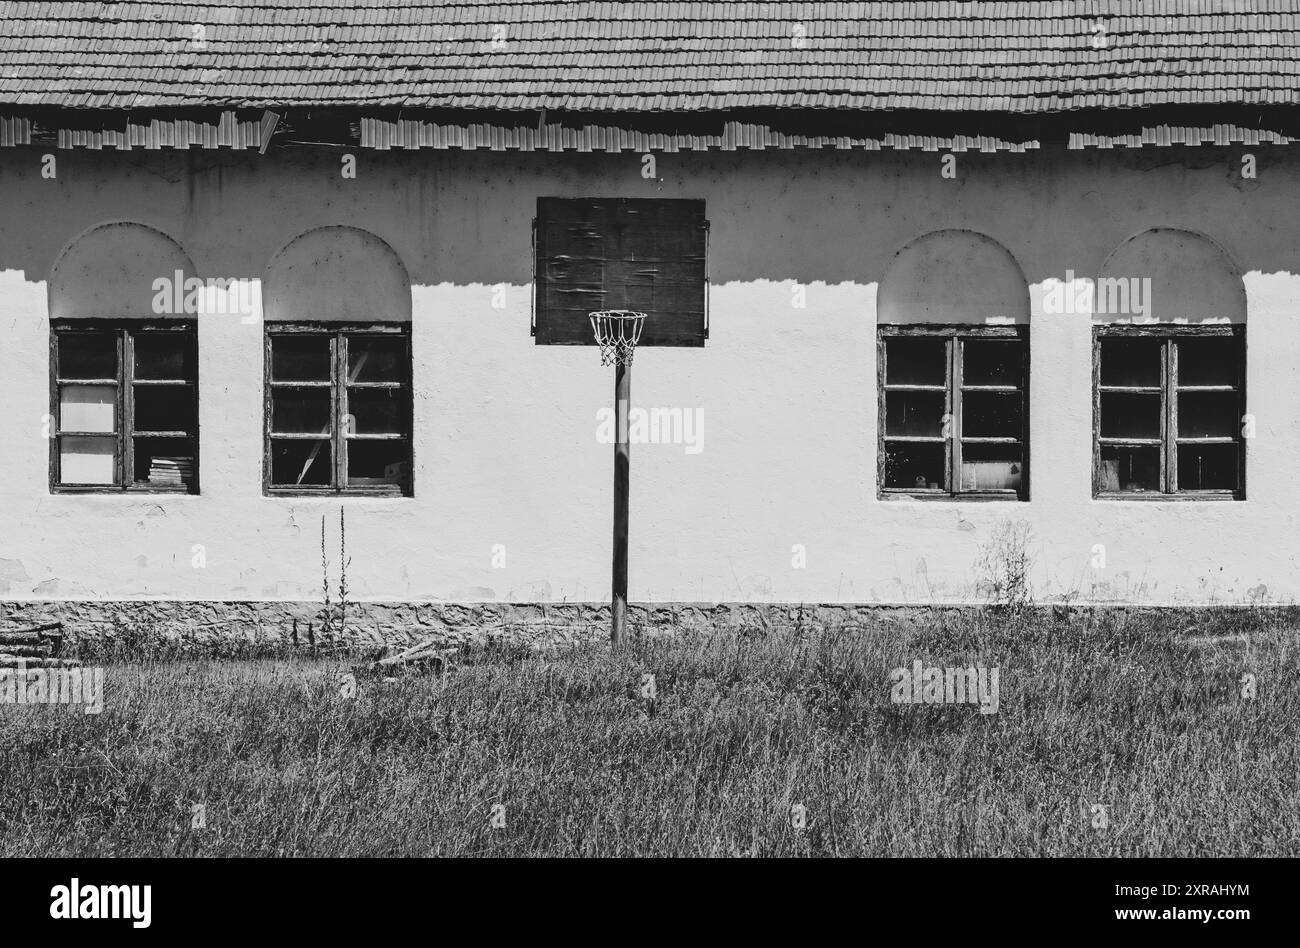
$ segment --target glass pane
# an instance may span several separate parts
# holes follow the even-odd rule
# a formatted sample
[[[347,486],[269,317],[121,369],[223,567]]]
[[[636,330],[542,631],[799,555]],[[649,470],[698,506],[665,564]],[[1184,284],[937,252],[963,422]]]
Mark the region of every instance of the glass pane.
[[[406,357],[406,341],[405,337],[381,336],[349,336],[347,341],[348,347],[348,382],[404,382],[409,380],[408,363]]]
[[[1021,434],[1021,393],[965,392],[962,397],[962,436],[967,437],[1004,437],[1019,438]]]
[[[272,337],[272,379],[278,381],[327,381],[331,379],[331,337],[324,335],[277,335]]]
[[[942,338],[891,338],[886,340],[886,383],[905,385],[946,385],[947,341]]]
[[[406,390],[378,389],[348,389],[348,434],[404,434],[406,426],[408,395]]]
[[[409,446],[405,440],[367,441],[350,440],[347,446],[348,485],[353,486],[376,485],[397,485],[405,488],[410,479]]]
[[[946,402],[946,393],[934,391],[886,391],[886,434],[898,436],[941,436]]]
[[[193,391],[189,386],[148,385],[134,387],[134,426],[136,431],[180,431],[191,433],[195,430],[195,408]]]
[[[134,483],[159,487],[192,486],[195,468],[195,459],[192,443],[189,439],[135,438],[134,443]]]
[[[1103,338],[1100,344],[1100,380],[1102,385],[1129,386],[1159,386],[1161,379],[1161,364],[1163,340],[1147,338]]]
[[[139,379],[195,380],[197,376],[196,367],[196,341],[193,333],[174,331],[137,332],[133,337],[134,347],[134,376]]]
[[[1199,339],[1185,339],[1177,341],[1178,353],[1178,384],[1186,386],[1219,385],[1237,385],[1240,345],[1233,337],[1212,337]]]
[[[1018,444],[978,444],[964,443],[962,451],[961,480],[961,491],[1009,490],[1019,490],[1022,486],[1024,470],[1022,446]]]
[[[58,363],[59,377],[71,379],[118,379],[117,348],[117,334],[105,332],[63,332],[58,335]]]
[[[1201,445],[1192,444],[1178,446],[1178,490],[1235,490],[1238,486],[1239,453],[1238,446],[1233,444]]]
[[[326,388],[275,388],[272,393],[272,431],[282,433],[327,434],[332,432],[331,390]]]
[[[1240,432],[1242,420],[1238,410],[1238,400],[1236,392],[1183,392],[1178,395],[1178,437],[1236,437]]]
[[[885,487],[913,489],[934,488],[945,488],[945,445],[941,443],[886,442]]]
[[[1101,407],[1100,432],[1102,437],[1125,438],[1145,438],[1156,439],[1160,438],[1161,397],[1158,393],[1140,394],[1101,392]]]
[[[272,484],[278,486],[328,486],[332,484],[332,449],[329,440],[273,440],[271,446]]]
[[[60,429],[66,431],[111,433],[116,430],[115,419],[116,396],[117,390],[115,386],[63,385],[60,389]]]
[[[1022,382],[1022,345],[1019,341],[967,340],[963,342],[963,385],[973,386],[996,385],[1020,386]]]
[[[71,437],[65,436],[60,438],[60,484],[91,484],[112,485],[115,481],[115,451],[116,439],[99,437]]]
[[[1159,448],[1155,446],[1132,447],[1103,445],[1100,452],[1101,458],[1101,491],[1156,491],[1160,490],[1159,477]]]

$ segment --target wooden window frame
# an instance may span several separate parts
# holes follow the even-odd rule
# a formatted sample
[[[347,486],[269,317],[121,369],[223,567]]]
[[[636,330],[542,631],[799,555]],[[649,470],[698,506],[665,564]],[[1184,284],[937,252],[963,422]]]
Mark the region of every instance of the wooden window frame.
[[[113,319],[51,319],[49,345],[51,425],[49,468],[49,487],[52,494],[198,494],[200,490],[200,449],[198,340],[196,323],[189,320]],[[184,385],[191,390],[194,414],[194,432],[144,432],[150,437],[188,437],[194,440],[193,472],[189,485],[165,485],[134,482],[134,458],[133,443],[135,436],[134,390],[136,385]],[[116,394],[114,411],[116,450],[113,485],[61,483],[60,441],[62,436],[82,435],[107,439],[107,433],[64,431],[61,424],[60,387],[65,384],[115,386]],[[135,335],[155,332],[183,332],[191,334],[194,340],[196,364],[194,380],[135,379]],[[113,379],[66,379],[60,374],[58,336],[74,332],[113,333],[116,338],[117,376]]]
[[[1168,324],[1108,324],[1094,326],[1092,367],[1093,421],[1092,455],[1093,459],[1093,498],[1099,500],[1166,501],[1229,501],[1246,499],[1246,439],[1239,433],[1231,438],[1181,438],[1177,436],[1179,391],[1236,391],[1238,398],[1238,419],[1246,412],[1246,326],[1237,324],[1190,325]],[[1162,342],[1161,373],[1158,391],[1161,398],[1160,434],[1158,439],[1101,438],[1100,423],[1102,386],[1100,377],[1101,343],[1106,338],[1155,338]],[[1231,337],[1239,347],[1236,356],[1236,384],[1232,386],[1177,386],[1177,347],[1173,344],[1177,339]],[[1177,448],[1179,443],[1231,443],[1237,446],[1237,488],[1230,490],[1179,490],[1177,483]],[[1159,491],[1102,491],[1101,448],[1104,439],[1106,444],[1158,446],[1160,462]],[[1107,391],[1155,392],[1155,386],[1106,386]]]
[[[340,323],[322,322],[266,322],[264,332],[263,491],[266,496],[329,496],[414,497],[414,381],[411,323]],[[274,387],[298,388],[329,386],[333,429],[330,439],[333,467],[331,485],[272,485],[272,392]],[[350,384],[354,388],[406,388],[409,394],[403,426],[406,435],[347,434],[345,422],[347,411],[347,348],[344,339],[351,335],[390,335],[403,337],[406,342],[406,370],[404,383],[374,382]],[[410,472],[406,485],[347,485],[347,444],[348,440],[405,440],[408,448],[406,459]],[[330,338],[331,378],[329,382],[277,381],[272,380],[272,341],[274,337],[294,335],[324,336]],[[282,440],[301,436],[278,434],[276,438]]]
[[[1020,325],[993,326],[964,324],[878,325],[877,340],[878,441],[877,452],[877,499],[909,499],[943,501],[1028,501],[1030,497],[1030,413],[1029,409],[1030,351],[1028,327]],[[886,381],[887,339],[926,337],[944,339],[947,343],[944,387],[946,412],[951,418],[950,437],[887,437],[886,392],[893,390],[938,390],[939,386],[888,385]],[[1022,347],[1023,361],[1019,386],[978,386],[981,391],[1018,391],[1021,396],[1021,430],[1019,439],[962,437],[962,392],[977,388],[962,385],[962,343],[967,340],[1018,340]],[[1019,443],[1022,447],[1022,479],[1019,489],[961,491],[962,440],[983,443]],[[886,441],[900,441],[943,442],[945,454],[945,475],[949,486],[944,488],[886,487]]]

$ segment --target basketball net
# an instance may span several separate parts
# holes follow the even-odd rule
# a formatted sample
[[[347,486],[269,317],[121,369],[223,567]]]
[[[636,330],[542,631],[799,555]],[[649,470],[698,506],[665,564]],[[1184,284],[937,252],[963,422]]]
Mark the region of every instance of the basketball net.
[[[646,318],[646,314],[624,310],[595,311],[589,314],[595,338],[600,350],[602,365],[630,365]]]

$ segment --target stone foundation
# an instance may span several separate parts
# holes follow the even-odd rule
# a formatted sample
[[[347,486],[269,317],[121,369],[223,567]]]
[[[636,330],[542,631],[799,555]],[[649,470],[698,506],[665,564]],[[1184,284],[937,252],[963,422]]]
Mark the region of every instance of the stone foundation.
[[[548,647],[608,636],[609,606],[595,603],[495,603],[379,602],[349,603],[345,635],[331,636],[322,631],[319,601],[251,601],[67,600],[63,601],[0,601],[0,631],[61,621],[67,651],[117,645],[161,645],[199,652],[235,648],[341,647],[361,651],[400,648],[435,635],[450,645],[494,640]],[[878,628],[898,622],[926,621],[937,610],[975,610],[973,605],[914,606],[867,604],[718,603],[631,604],[629,614],[632,631],[645,634],[728,632],[755,633],[794,628]],[[1073,610],[1123,608],[1142,613],[1182,613],[1204,609],[1168,607],[1073,606]],[[1265,609],[1272,614],[1281,610],[1300,622],[1300,607]],[[1222,606],[1217,611],[1240,611],[1252,607]],[[1044,604],[1033,608],[1050,611],[1066,608]]]
[[[120,642],[167,642],[202,649],[219,645],[316,646],[334,645],[360,649],[404,646],[436,634],[451,644],[493,638],[547,645],[608,636],[609,606],[595,603],[501,603],[369,602],[348,604],[346,635],[330,637],[322,628],[319,601],[251,601],[69,600],[0,602],[0,629],[61,621],[69,649]],[[859,612],[879,613],[881,606],[724,603],[720,604],[631,604],[629,620],[634,631],[652,633],[730,630],[760,631],[801,622],[835,626],[853,622]]]

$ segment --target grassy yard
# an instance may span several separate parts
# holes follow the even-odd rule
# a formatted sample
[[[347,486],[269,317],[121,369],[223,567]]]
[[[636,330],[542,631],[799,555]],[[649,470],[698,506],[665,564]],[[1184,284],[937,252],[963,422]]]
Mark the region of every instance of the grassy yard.
[[[546,656],[505,649],[468,652],[445,674],[386,682],[361,676],[351,699],[340,692],[344,660],[314,657],[118,661],[108,664],[104,711],[0,705],[0,855],[557,855],[1300,855],[1300,643],[1293,614],[1255,611],[1169,615],[1036,611],[1022,616],[934,612],[915,619],[882,616],[872,629],[801,629],[642,641],[619,654],[600,643]],[[1000,707],[985,716],[974,706],[891,704],[890,670],[918,659],[926,665],[999,667]],[[1175,639],[1194,625],[1196,634],[1249,633],[1250,643],[1188,644]],[[206,827],[191,828],[193,803],[206,806]],[[1246,673],[1255,676],[1257,696],[1241,696]],[[654,675],[655,700],[642,698],[646,675]],[[792,826],[795,805],[807,811],[804,828]]]

